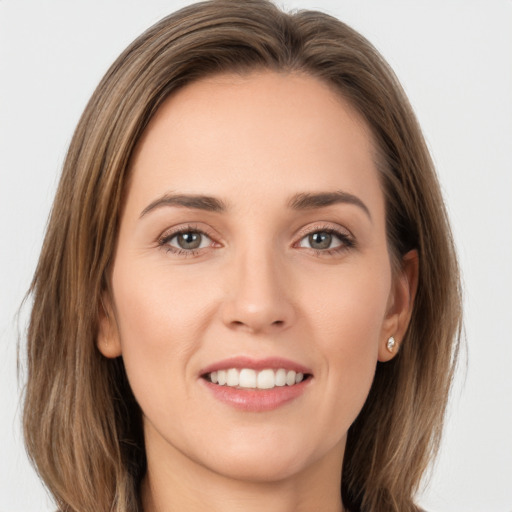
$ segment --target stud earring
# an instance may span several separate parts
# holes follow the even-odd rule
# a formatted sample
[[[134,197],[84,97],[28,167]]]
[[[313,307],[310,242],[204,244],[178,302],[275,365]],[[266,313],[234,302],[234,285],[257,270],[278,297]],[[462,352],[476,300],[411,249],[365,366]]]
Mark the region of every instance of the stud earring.
[[[393,353],[395,348],[396,342],[396,341],[392,335],[388,340],[386,346],[389,352]]]

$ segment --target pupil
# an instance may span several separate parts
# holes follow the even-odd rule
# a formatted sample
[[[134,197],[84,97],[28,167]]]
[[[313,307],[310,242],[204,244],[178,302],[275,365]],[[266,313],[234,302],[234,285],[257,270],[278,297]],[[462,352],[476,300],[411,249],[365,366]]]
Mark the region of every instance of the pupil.
[[[331,245],[332,237],[330,233],[323,232],[320,232],[309,235],[309,240],[311,248],[320,249],[327,249]]]
[[[185,232],[187,233],[182,233],[178,235],[178,243],[181,248],[186,249],[196,249],[200,246],[201,242],[201,236],[199,233],[189,232]]]

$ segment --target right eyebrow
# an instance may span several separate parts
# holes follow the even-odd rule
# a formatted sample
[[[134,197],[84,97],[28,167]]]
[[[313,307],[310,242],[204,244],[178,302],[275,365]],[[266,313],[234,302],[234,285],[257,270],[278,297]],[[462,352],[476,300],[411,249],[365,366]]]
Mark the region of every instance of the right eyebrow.
[[[144,208],[140,215],[141,218],[150,212],[160,207],[169,206],[182,207],[214,212],[224,212],[226,209],[226,205],[220,200],[212,196],[200,195],[176,194],[165,194],[151,203]]]
[[[313,193],[298,193],[293,196],[288,203],[290,207],[296,210],[317,209],[333,205],[334,204],[351,204],[356,206],[362,210],[368,217],[371,222],[372,218],[369,209],[360,198],[350,193],[339,190],[340,191]]]

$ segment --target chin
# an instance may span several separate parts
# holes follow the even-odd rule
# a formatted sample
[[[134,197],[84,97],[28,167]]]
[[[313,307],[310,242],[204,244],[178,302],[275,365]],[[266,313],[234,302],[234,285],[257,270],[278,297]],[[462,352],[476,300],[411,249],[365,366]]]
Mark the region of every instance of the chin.
[[[332,443],[325,442],[325,438],[314,445],[310,443],[311,437],[296,439],[288,431],[288,435],[277,435],[267,432],[261,434],[257,439],[249,437],[245,442],[232,442],[226,443],[230,449],[223,449],[221,453],[212,453],[210,468],[215,472],[229,478],[242,481],[251,481],[255,483],[264,483],[279,482],[301,474],[327,458],[333,449]],[[343,456],[343,446],[337,451],[339,461]]]
[[[303,459],[299,460],[295,457],[278,456],[262,457],[261,454],[255,454],[250,457],[248,453],[238,456],[233,460],[218,461],[212,468],[215,472],[233,480],[246,481],[257,483],[265,483],[280,482],[298,474],[305,470],[308,465],[308,461]]]

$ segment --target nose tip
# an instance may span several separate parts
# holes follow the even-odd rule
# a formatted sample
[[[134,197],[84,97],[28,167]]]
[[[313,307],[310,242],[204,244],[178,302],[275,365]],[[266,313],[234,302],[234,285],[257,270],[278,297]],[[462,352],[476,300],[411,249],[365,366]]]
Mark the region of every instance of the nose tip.
[[[229,328],[252,333],[274,333],[287,328],[293,323],[295,315],[295,309],[289,295],[290,289],[285,282],[285,272],[279,272],[274,261],[268,258],[262,265],[240,265],[239,270],[234,272],[235,281],[224,304],[223,317],[224,322]]]
[[[270,332],[281,330],[291,323],[289,316],[282,311],[280,316],[277,310],[272,311],[272,312],[238,303],[236,306],[236,311],[233,311],[232,315],[228,315],[227,323],[230,328],[253,333]]]

